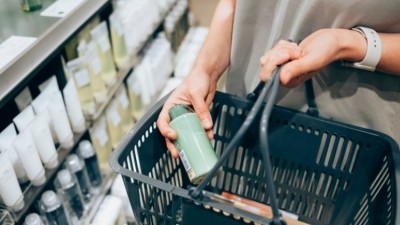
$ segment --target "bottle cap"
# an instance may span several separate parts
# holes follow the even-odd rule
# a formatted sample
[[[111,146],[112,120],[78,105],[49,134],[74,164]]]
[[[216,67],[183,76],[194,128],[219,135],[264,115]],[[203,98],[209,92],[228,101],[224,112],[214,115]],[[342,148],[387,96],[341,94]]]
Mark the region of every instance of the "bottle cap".
[[[24,208],[25,204],[23,198],[23,196],[21,196],[16,203],[12,206],[13,210],[17,212],[18,211],[22,210]]]
[[[41,199],[42,203],[46,208],[47,209],[56,208],[60,205],[60,201],[57,195],[54,191],[48,190],[43,193]]]
[[[57,153],[55,154],[54,154],[52,158],[46,163],[44,164],[45,168],[49,169],[53,169],[57,167],[59,164],[58,157]]]
[[[30,213],[30,214],[26,216],[25,220],[24,225],[43,225],[43,222],[38,214],[34,213]]]
[[[171,120],[172,120],[180,116],[181,115],[185,114],[190,112],[188,107],[186,105],[182,104],[179,104],[174,106],[169,109],[169,115]]]
[[[76,173],[78,171],[82,170],[83,167],[79,158],[76,154],[69,154],[71,155],[67,156],[66,161],[68,168],[72,171],[70,172]]]
[[[90,157],[94,155],[95,155],[95,151],[90,141],[86,140],[82,140],[79,144],[79,146],[78,151],[81,157],[85,159]]]
[[[69,170],[65,169],[62,169],[64,170],[60,170],[57,174],[57,177],[58,181],[63,189],[69,188],[73,183],[72,176]]]
[[[44,167],[35,178],[36,179],[31,180],[31,182],[33,185],[34,186],[39,186],[43,185],[46,181],[46,179]]]

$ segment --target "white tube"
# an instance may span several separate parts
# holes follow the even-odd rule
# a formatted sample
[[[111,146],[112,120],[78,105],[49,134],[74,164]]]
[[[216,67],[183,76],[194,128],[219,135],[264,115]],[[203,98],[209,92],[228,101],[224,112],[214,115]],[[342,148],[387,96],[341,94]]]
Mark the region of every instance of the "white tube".
[[[19,182],[22,183],[26,182],[28,179],[25,171],[22,165],[18,155],[12,143],[17,136],[17,133],[13,123],[8,126],[8,127],[3,130],[0,134],[0,152],[6,154],[8,157],[14,169],[14,170]]]
[[[69,80],[63,90],[64,97],[66,108],[71,125],[73,131],[77,133],[81,133],[85,131],[86,129],[85,120],[84,116],[77,91],[73,80]]]
[[[45,183],[46,179],[45,175],[45,171],[40,159],[39,155],[31,135],[29,131],[24,131],[26,132],[19,133],[17,137],[14,141],[13,144],[17,152],[20,159],[29,179],[34,186],[39,186]]]
[[[21,91],[21,92],[14,100],[19,110],[21,111],[27,107],[32,101],[32,97],[28,86]]]
[[[43,114],[44,114],[51,131],[54,142],[58,143],[59,141],[57,138],[56,131],[55,133],[54,125],[51,119],[47,109],[47,104],[48,106],[50,96],[54,94],[56,92],[54,91],[49,90],[46,88],[42,93],[37,96],[32,102],[32,106],[36,115]]]
[[[35,116],[32,106],[28,106],[13,119],[14,122],[19,132],[21,132],[25,130],[30,122],[32,122]]]
[[[58,156],[53,139],[52,138],[50,129],[47,124],[46,119],[43,115],[38,115],[35,119],[30,125],[29,128],[40,157],[45,167],[49,169],[53,169],[57,167],[59,163]]]
[[[0,195],[3,201],[6,206],[11,207],[16,211],[20,211],[24,206],[23,196],[22,191],[20,187],[15,173],[11,164],[10,163],[8,158],[6,154],[0,153]]]
[[[51,119],[53,123],[56,134],[61,146],[64,148],[68,148],[72,147],[74,143],[72,130],[70,125],[65,107],[63,101],[63,99],[60,92],[58,90],[49,100],[49,104],[47,105],[47,109],[50,115]]]

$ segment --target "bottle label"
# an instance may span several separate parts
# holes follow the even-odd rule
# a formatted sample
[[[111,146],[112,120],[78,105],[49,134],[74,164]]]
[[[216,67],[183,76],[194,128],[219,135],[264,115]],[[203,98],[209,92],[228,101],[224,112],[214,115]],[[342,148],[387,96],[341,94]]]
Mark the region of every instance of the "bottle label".
[[[90,84],[90,80],[89,75],[87,71],[83,69],[79,71],[74,74],[74,76],[76,83],[78,87],[82,87]]]
[[[180,158],[186,171],[188,175],[190,180],[192,180],[196,176],[195,172],[191,166],[187,157],[183,149],[179,152]]]
[[[95,75],[96,75],[100,74],[101,70],[101,64],[99,59],[96,55],[91,62],[91,66],[93,70],[94,74]]]

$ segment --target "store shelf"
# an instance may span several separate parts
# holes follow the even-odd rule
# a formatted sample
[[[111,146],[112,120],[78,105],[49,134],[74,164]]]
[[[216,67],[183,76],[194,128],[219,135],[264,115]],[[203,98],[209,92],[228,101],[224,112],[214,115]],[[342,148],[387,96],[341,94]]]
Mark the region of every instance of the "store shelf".
[[[55,1],[49,0],[43,0],[43,7],[41,10],[29,13],[23,12],[21,8],[20,1],[0,0],[0,25],[1,29],[0,38],[0,43],[13,35],[21,36],[36,37],[37,39],[33,44],[7,65],[0,70],[0,102],[6,101],[6,97],[33,71],[54,52],[76,31],[92,16],[108,3],[111,2],[108,0],[85,0],[80,7],[78,7],[68,15],[63,18],[46,17],[40,16],[40,12],[44,10]]]
[[[52,180],[56,173],[62,165],[65,159],[68,155],[73,149],[73,147],[71,148],[63,148],[59,147],[59,149],[57,149],[58,154],[59,164],[56,168],[52,169],[46,169],[45,173],[46,179],[46,183],[43,185],[36,187],[30,184],[27,185],[23,190],[25,206],[24,207],[21,211],[15,212],[14,212],[10,209],[9,211],[11,215],[13,221],[18,222],[22,221],[23,218],[26,214],[35,201],[37,200],[39,195],[43,192],[45,187],[47,186],[48,182]],[[74,137],[74,146],[80,141],[83,136],[83,133],[79,134],[75,134]]]

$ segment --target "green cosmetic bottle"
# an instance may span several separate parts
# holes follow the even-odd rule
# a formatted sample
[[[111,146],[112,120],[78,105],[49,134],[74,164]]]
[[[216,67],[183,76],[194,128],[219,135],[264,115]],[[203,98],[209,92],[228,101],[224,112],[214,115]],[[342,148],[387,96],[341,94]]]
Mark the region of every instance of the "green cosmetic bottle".
[[[218,159],[197,114],[191,112],[186,105],[179,104],[169,109],[169,114],[171,121],[169,125],[177,132],[177,139],[175,140],[175,144],[179,152],[180,158],[183,164],[191,182],[196,185],[200,183],[215,165]]]

